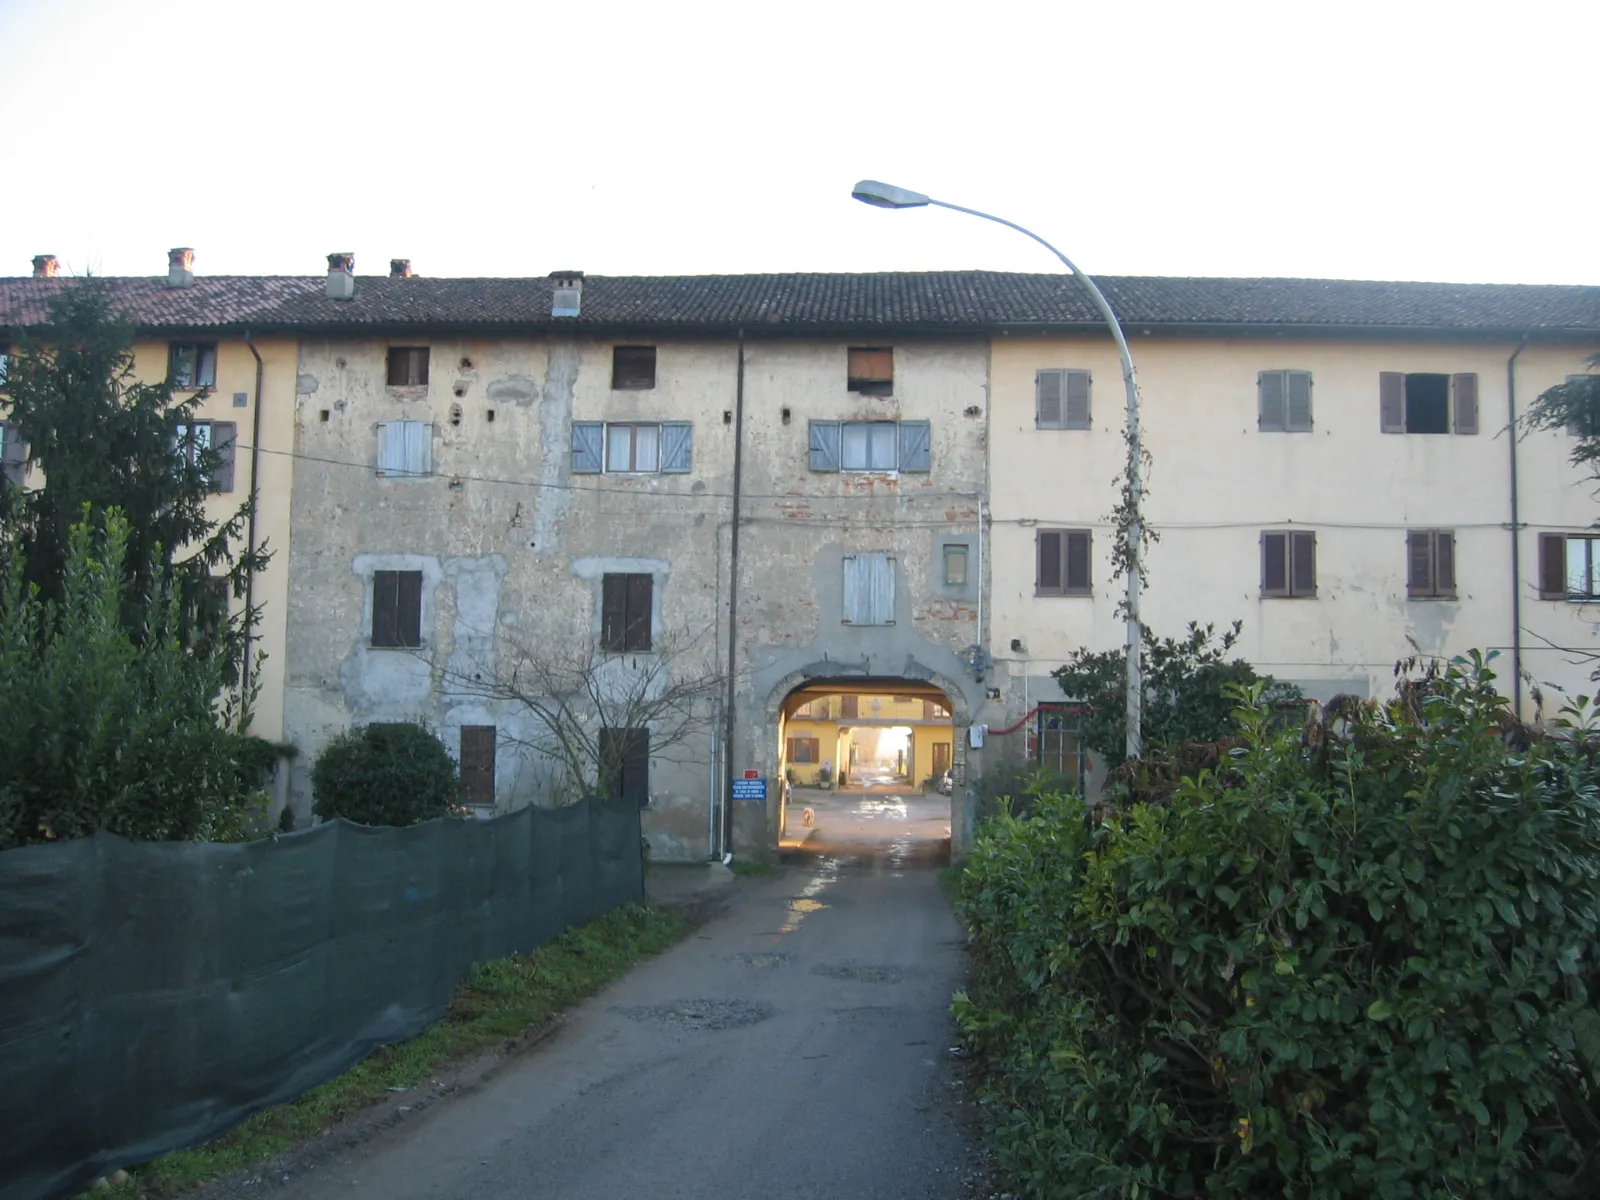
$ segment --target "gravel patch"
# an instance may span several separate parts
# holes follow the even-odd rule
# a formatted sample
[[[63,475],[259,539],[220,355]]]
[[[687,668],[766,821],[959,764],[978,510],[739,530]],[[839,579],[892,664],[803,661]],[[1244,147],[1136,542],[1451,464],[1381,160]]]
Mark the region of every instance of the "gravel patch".
[[[653,1021],[686,1029],[705,1030],[721,1030],[754,1024],[773,1016],[773,1006],[764,1003],[737,999],[692,999],[662,1004],[616,1009],[623,1016],[639,1022]]]

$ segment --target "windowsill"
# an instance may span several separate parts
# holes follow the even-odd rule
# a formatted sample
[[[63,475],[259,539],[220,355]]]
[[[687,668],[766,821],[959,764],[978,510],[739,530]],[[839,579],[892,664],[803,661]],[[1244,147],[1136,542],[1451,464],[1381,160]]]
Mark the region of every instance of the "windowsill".
[[[390,651],[413,652],[428,650],[430,646],[426,643],[422,643],[415,646],[399,646],[375,645],[368,640],[367,646],[368,650],[381,651]]]
[[[1045,425],[1036,423],[1035,429],[1040,431],[1079,432],[1093,432],[1093,425]]]
[[[654,390],[657,385],[653,382],[648,384],[621,384],[613,383],[611,389],[613,392],[633,392]]]
[[[1309,434],[1315,431],[1312,429],[1274,429],[1258,428],[1258,432],[1265,434],[1296,434],[1300,433]]]
[[[385,385],[385,393],[392,398],[407,400],[427,398],[429,391],[429,384],[417,384],[413,385]]]
[[[659,470],[647,471],[643,470],[635,471],[608,470],[600,473],[608,477],[615,478],[654,478],[665,473]]]
[[[650,647],[626,649],[603,647],[599,648],[601,654],[612,658],[619,658],[629,656],[649,655],[656,652]]]
[[[1093,598],[1092,588],[1085,590],[1057,591],[1036,591],[1033,595],[1037,598]]]
[[[843,475],[860,477],[861,476],[872,476],[890,479],[897,479],[902,472],[898,469],[848,468],[841,468],[837,473]]]
[[[171,390],[175,392],[183,392],[194,393],[210,391],[215,388],[216,384],[204,384],[186,385],[170,384]]]
[[[1457,593],[1418,594],[1408,594],[1408,600],[1415,601],[1438,601],[1455,602],[1459,598]]]
[[[1313,600],[1317,599],[1317,593],[1301,594],[1261,593],[1260,598],[1264,600]]]

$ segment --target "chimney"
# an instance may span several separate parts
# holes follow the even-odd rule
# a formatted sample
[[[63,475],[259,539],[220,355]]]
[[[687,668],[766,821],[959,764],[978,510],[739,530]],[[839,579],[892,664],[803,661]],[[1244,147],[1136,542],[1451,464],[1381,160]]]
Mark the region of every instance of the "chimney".
[[[58,258],[54,255],[39,255],[32,258],[33,279],[50,279],[56,277],[58,269]]]
[[[354,253],[331,253],[327,257],[328,267],[327,294],[330,299],[345,301],[352,299],[354,292]]]
[[[410,259],[390,259],[390,278],[412,279],[413,275]]]
[[[581,299],[584,276],[582,271],[554,271],[550,276],[552,287],[552,317],[576,317],[580,315]]]
[[[168,288],[191,288],[194,282],[193,267],[194,252],[192,248],[174,248],[169,251],[169,272],[167,284]]]

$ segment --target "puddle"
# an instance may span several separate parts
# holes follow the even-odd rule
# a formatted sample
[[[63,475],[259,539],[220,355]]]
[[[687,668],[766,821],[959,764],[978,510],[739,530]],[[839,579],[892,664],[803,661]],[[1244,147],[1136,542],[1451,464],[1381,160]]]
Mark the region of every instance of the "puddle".
[[[817,873],[801,890],[799,895],[788,902],[786,920],[777,933],[786,934],[795,932],[809,914],[829,908],[828,904],[819,901],[814,898],[837,881],[840,864],[838,859],[829,857],[819,861]]]
[[[631,1020],[642,1022],[651,1021],[694,1030],[721,1030],[755,1024],[773,1015],[773,1006],[759,1002],[734,999],[694,999],[654,1005],[613,1009]]]

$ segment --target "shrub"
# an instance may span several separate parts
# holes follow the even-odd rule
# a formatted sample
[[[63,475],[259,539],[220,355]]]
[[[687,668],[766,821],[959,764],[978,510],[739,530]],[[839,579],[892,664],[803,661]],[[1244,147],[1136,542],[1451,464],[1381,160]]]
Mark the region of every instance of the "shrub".
[[[1538,738],[1519,751],[1501,733],[1512,726],[1486,666],[1457,661],[1414,702],[1362,706],[1298,736],[1275,731],[1260,684],[1242,693],[1238,745],[1227,764],[1183,781],[1165,805],[1139,805],[1096,826],[1074,798],[1044,798],[1032,818],[997,817],[986,825],[969,860],[959,904],[978,958],[974,992],[955,1004],[964,1030],[990,1070],[981,1093],[998,1159],[1031,1196],[1535,1197],[1590,1194],[1600,1140],[1594,998],[1600,991],[1600,811],[1592,746],[1579,736]]]
[[[365,825],[404,826],[451,814],[459,804],[460,785],[457,767],[442,742],[423,726],[410,723],[355,726],[334,739],[319,755],[312,772],[315,815],[325,820],[340,817]]]
[[[1075,775],[1030,762],[1001,761],[977,778],[974,785],[978,794],[980,818],[1003,812],[1021,816],[1031,812],[1039,797],[1072,793],[1078,788]]]

